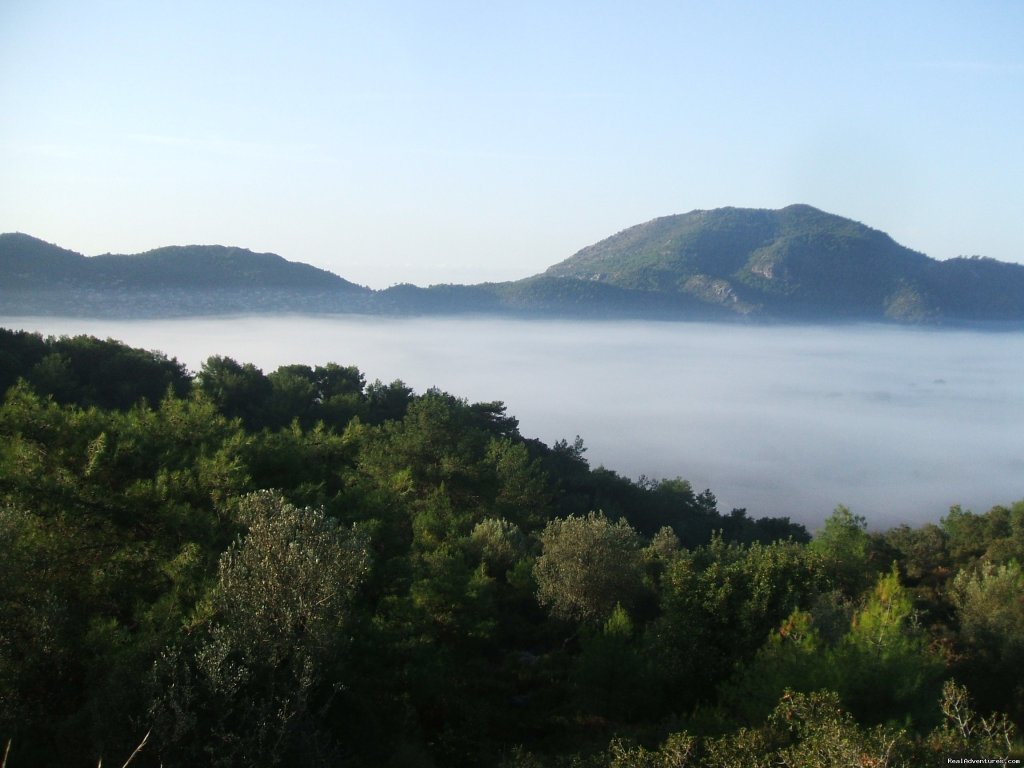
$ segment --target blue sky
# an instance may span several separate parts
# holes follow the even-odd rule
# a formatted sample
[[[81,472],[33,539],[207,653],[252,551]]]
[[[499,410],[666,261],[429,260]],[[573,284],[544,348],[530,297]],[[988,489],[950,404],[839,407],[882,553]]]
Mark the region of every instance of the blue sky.
[[[0,9],[0,231],[23,231],[85,254],[136,252],[168,244],[218,243],[276,252],[372,286],[514,279],[538,272],[594,241],[656,216],[727,205],[774,208],[801,201],[864,222],[937,259],[971,253],[1024,262],[1024,2],[907,2],[899,3],[473,2],[81,2],[2,0]]]

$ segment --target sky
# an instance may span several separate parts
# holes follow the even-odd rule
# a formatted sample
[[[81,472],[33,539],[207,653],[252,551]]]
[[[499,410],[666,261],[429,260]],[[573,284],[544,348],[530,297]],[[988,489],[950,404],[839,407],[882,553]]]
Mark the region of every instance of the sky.
[[[317,265],[363,285],[470,283],[527,277],[614,233],[655,217],[723,206],[772,208],[801,202],[863,222],[936,259],[975,254],[1024,263],[1024,2],[635,2],[315,2],[0,0],[0,232],[21,231],[87,255],[139,252],[171,244],[231,244]]]

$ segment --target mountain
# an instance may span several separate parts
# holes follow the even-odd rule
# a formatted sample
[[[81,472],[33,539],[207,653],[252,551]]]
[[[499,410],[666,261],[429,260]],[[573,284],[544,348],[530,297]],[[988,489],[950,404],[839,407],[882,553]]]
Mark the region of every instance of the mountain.
[[[727,208],[663,217],[628,229],[588,247],[546,271],[544,275],[571,280],[587,280],[650,293],[689,295],[704,303],[723,307],[735,315],[785,319],[852,319],[926,322],[987,320],[1016,322],[1024,319],[1024,266],[985,259],[956,259],[942,263],[896,243],[889,235],[850,220],[804,205],[793,205],[777,211]]]
[[[79,285],[86,269],[86,258],[80,254],[67,250],[22,233],[0,234],[0,275],[4,279],[0,285],[4,291],[22,291],[45,290]]]
[[[147,288],[193,288],[248,289],[272,286],[284,289],[311,290],[366,291],[358,286],[330,272],[305,264],[289,261],[278,255],[270,253],[255,253],[245,249],[215,245],[209,246],[164,247],[137,255],[102,255],[87,260],[98,276],[108,284]]]
[[[287,260],[278,255],[216,245],[170,246],[135,255],[106,254],[89,258],[21,233],[0,234],[0,310],[10,314],[45,314],[123,316],[166,316],[244,312],[313,311],[334,312],[363,310],[373,292],[322,269]]]
[[[539,275],[512,282],[420,287],[404,284],[376,292],[326,271],[270,254],[220,246],[167,247],[136,255],[83,256],[22,234],[0,235],[0,313],[120,316],[160,316],[264,312],[424,314],[507,314],[528,316],[601,317],[832,322],[856,320],[939,324],[1024,322],[1024,266],[977,257],[937,261],[901,245],[878,229],[804,205],[794,205],[778,210],[723,208],[663,217],[630,228],[583,249]]]
[[[473,286],[402,287],[402,298],[391,303],[423,312],[470,310],[586,317],[653,317],[716,320],[731,319],[828,322],[853,320],[912,323],[1024,323],[1024,266],[975,257],[938,261],[900,245],[885,233],[806,205],[794,205],[778,210],[726,208],[663,217],[627,229],[582,250],[538,275],[514,282]]]

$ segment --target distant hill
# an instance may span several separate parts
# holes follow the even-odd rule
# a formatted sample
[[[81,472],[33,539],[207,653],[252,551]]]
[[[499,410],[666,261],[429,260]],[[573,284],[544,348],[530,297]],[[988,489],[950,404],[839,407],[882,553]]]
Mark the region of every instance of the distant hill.
[[[777,211],[728,208],[665,217],[635,226],[588,247],[544,272],[547,276],[573,280],[587,280],[645,292],[689,295],[704,303],[717,305],[737,315],[786,319],[856,319],[925,322],[982,320],[1015,322],[1024,320],[1024,266],[985,259],[956,259],[942,263],[898,244],[883,232],[805,205],[794,205]]]
[[[335,312],[364,310],[372,291],[317,267],[289,261],[273,253],[256,253],[245,249],[215,245],[170,246],[135,255],[84,256],[21,233],[0,235],[0,311],[12,314],[44,314],[118,316],[168,316],[246,312]]]
[[[0,287],[6,291],[27,291],[51,289],[80,285],[86,270],[86,258],[80,254],[67,250],[22,233],[0,234],[0,274],[3,278]]]
[[[284,289],[314,290],[336,290],[346,292],[361,292],[366,290],[334,274],[310,265],[289,261],[273,253],[257,253],[236,247],[190,245],[165,247],[135,255],[103,255],[86,260],[98,276],[108,283],[144,288],[196,288],[247,289],[271,286]]]
[[[167,247],[136,255],[83,256],[23,234],[0,235],[0,313],[120,316],[164,316],[258,312],[429,314],[495,313],[534,316],[768,320],[825,322],[858,320],[940,324],[1024,322],[1024,266],[976,257],[937,261],[897,243],[885,233],[803,204],[778,210],[726,208],[663,217],[630,228],[585,248],[539,275],[504,283],[421,287],[405,284],[378,291],[358,286],[334,274],[272,254],[218,246]]]

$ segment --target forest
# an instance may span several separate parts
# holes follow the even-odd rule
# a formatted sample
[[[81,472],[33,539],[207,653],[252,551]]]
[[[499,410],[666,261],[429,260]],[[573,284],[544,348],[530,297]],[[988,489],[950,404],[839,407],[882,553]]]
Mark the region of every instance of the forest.
[[[976,513],[956,507],[935,511],[936,523],[877,532],[855,511],[839,506],[814,533],[785,518],[756,518],[741,509],[720,512],[715,496],[680,479],[628,478],[589,463],[580,437],[548,445],[524,435],[501,402],[474,403],[435,388],[418,394],[402,382],[369,382],[354,365],[286,365],[268,373],[227,356],[210,357],[196,373],[163,354],[86,336],[54,338],[0,328],[0,732],[3,766],[498,766],[502,768],[607,768],[821,766],[946,766],[962,759],[1017,765],[1024,754],[1024,500]]]

